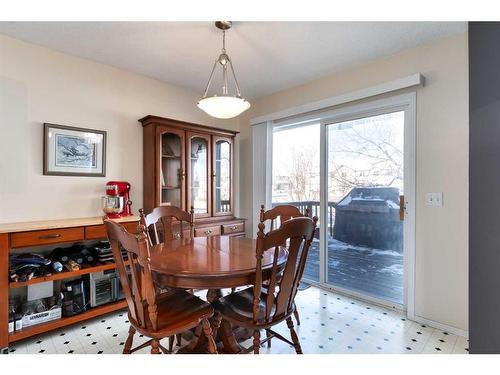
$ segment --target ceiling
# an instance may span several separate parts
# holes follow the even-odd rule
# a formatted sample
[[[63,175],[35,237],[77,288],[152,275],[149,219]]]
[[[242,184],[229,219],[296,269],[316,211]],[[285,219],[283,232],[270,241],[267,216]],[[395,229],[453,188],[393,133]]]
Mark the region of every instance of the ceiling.
[[[263,96],[322,77],[326,75],[413,47],[435,39],[467,31],[466,22],[233,22],[233,28],[227,32],[227,52],[232,59],[243,96],[250,98]],[[67,53],[117,67],[202,93],[205,87],[211,68],[221,49],[221,32],[209,22],[0,22],[0,33]]]

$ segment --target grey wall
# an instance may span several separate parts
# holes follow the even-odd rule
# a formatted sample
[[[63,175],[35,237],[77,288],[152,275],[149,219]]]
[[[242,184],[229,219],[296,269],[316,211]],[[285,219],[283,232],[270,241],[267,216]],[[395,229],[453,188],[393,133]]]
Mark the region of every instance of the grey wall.
[[[471,353],[500,353],[500,23],[471,22],[469,26],[469,117],[470,124],[469,147],[469,290],[469,347]]]

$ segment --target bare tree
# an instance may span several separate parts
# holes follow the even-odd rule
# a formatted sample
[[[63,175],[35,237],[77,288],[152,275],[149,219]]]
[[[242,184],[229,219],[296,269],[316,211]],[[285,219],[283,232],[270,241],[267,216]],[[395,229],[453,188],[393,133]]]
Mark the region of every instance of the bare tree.
[[[354,187],[367,187],[386,186],[403,187],[403,155],[402,126],[400,114],[390,114],[340,123],[329,127],[328,153],[328,190],[329,200],[336,201],[344,196]],[[288,157],[279,170],[279,175],[274,175],[276,193],[287,195],[286,200],[300,201],[309,200],[319,200],[319,145],[304,147],[303,142],[299,140],[287,146],[286,152]]]
[[[288,193],[293,201],[315,200],[319,199],[318,187],[316,187],[317,181],[313,181],[318,174],[318,171],[315,171],[315,159],[318,159],[318,150],[315,148],[302,148],[298,149],[292,146],[290,154],[291,158],[290,163],[290,168],[286,176],[288,188]]]
[[[335,186],[335,192],[332,192],[337,199],[344,195],[350,190],[355,187],[395,186],[401,188],[403,184],[403,151],[401,139],[396,138],[401,135],[396,133],[394,124],[386,121],[373,121],[373,119],[366,119],[373,122],[363,126],[362,122],[367,120],[358,120],[358,124],[354,124],[338,130],[333,134],[334,139],[332,143],[334,147],[329,164],[329,170],[330,186]]]

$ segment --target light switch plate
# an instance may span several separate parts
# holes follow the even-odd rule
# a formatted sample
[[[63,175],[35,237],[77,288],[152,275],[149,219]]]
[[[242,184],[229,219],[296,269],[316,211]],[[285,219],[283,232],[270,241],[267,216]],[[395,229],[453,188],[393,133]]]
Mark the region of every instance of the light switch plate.
[[[438,207],[442,207],[443,205],[443,194],[442,192],[439,192],[435,193],[427,193],[426,196],[426,204],[427,206]]]

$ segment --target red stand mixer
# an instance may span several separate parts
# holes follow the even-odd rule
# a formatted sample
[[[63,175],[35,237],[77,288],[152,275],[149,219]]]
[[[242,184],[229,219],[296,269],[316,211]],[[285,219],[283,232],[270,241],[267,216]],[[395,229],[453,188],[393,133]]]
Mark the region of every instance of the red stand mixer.
[[[130,200],[130,184],[126,181],[108,181],[105,187],[106,195],[102,197],[102,207],[104,212],[109,219],[132,216],[131,207],[132,202]]]

